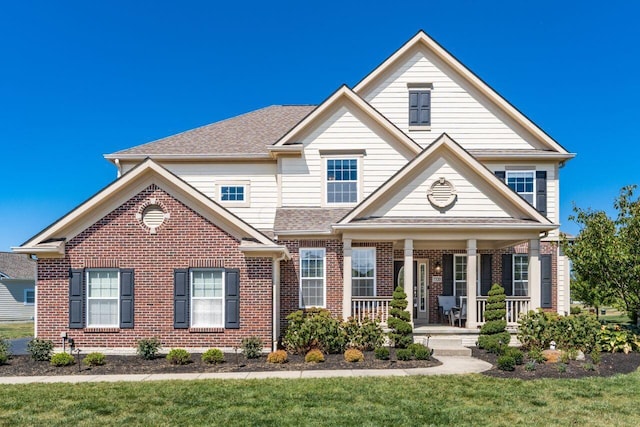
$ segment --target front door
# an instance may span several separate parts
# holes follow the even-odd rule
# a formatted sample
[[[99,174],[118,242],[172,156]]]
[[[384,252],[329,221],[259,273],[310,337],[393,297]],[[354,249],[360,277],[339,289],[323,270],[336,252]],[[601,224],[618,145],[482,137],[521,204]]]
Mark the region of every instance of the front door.
[[[429,294],[428,271],[428,260],[421,260],[417,261],[414,261],[413,290],[413,298],[414,302],[413,313],[413,318],[428,320],[428,304]],[[404,261],[400,260],[401,261],[394,261],[394,279],[395,287],[400,286],[406,289],[404,285]]]

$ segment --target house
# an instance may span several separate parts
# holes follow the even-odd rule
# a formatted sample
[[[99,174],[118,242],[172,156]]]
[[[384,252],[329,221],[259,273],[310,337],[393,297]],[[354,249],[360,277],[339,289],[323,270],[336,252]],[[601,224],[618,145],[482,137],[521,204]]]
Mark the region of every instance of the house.
[[[439,322],[438,295],[450,295],[468,307],[465,327],[474,329],[483,323],[488,290],[493,282],[506,287],[509,323],[515,323],[519,314],[537,307],[564,313],[569,309],[568,261],[559,251],[559,171],[574,156],[519,111],[421,30],[352,88],[343,85],[318,106],[272,106],[105,156],[117,167],[117,180],[14,251],[38,256],[37,336],[54,340],[64,331],[82,347],[133,347],[138,338],[158,336],[166,347],[236,347],[242,338],[255,335],[275,344],[289,314],[299,308],[324,307],[337,316],[378,317],[385,322],[393,289],[398,285],[406,287],[414,325]]]
[[[3,252],[0,252],[0,322],[15,321],[30,321],[34,319],[35,288],[36,268],[36,262],[26,255]]]

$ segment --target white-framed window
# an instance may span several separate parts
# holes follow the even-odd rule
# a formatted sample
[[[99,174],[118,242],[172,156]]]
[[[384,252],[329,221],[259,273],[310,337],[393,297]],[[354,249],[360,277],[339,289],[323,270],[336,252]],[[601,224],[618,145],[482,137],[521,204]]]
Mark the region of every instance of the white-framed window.
[[[194,269],[190,271],[191,297],[191,314],[190,318],[192,327],[224,327],[224,270],[220,269]]]
[[[300,258],[300,299],[299,303],[301,308],[314,307],[324,307],[326,294],[325,279],[326,276],[325,261],[326,252],[324,248],[301,248],[299,252]]]
[[[366,297],[371,296],[376,296],[376,248],[354,248],[352,251],[352,296]]]
[[[35,301],[35,289],[31,288],[26,288],[28,289],[24,289],[24,305],[34,305]]]
[[[228,205],[234,207],[250,207],[250,181],[246,180],[238,180],[236,181],[225,181],[217,182],[215,188],[215,197],[218,202],[224,205]]]
[[[242,185],[220,185],[220,200],[224,202],[226,201],[233,202],[241,202],[245,201],[245,187]]]
[[[535,207],[535,171],[506,170],[506,182],[508,186],[516,192],[533,206]]]
[[[454,257],[454,285],[453,290],[454,292],[454,296],[467,296],[467,255],[460,255],[456,254]]]
[[[359,186],[359,162],[357,157],[341,158],[334,158],[330,157],[326,159],[326,204],[354,204],[358,202]]]
[[[512,296],[528,296],[528,267],[529,259],[528,255],[524,254],[513,254],[513,283]]]
[[[120,306],[119,302],[120,290],[120,275],[118,269],[96,269],[96,270],[86,270],[87,296],[87,327],[119,327],[120,321]]]

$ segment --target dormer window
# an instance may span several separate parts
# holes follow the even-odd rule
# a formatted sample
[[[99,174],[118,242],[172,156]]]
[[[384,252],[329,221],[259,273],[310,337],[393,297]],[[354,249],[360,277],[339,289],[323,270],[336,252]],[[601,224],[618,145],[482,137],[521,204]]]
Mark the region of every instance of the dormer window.
[[[431,98],[432,84],[409,84],[409,126],[410,130],[429,130],[431,123]]]

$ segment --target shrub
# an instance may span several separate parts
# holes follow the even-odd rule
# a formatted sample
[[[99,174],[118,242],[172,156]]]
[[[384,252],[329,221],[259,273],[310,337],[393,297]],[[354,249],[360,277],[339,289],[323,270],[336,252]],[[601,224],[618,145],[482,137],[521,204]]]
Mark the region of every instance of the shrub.
[[[260,357],[262,353],[263,347],[263,342],[258,336],[252,336],[247,338],[242,339],[241,344],[242,351],[244,355],[247,359],[255,359]]]
[[[593,364],[598,365],[602,362],[601,361],[602,357],[598,347],[590,353],[590,357]]]
[[[381,360],[389,360],[390,357],[390,353],[389,348],[385,347],[379,347],[374,350],[374,355],[376,359]]]
[[[344,358],[346,361],[351,363],[356,362],[360,362],[364,361],[364,356],[362,352],[362,351],[355,349],[347,349],[344,354]]]
[[[602,350],[609,352],[623,352],[626,354],[635,349],[636,350],[640,349],[640,339],[634,332],[619,325],[606,325],[601,327],[598,336],[598,344]]]
[[[417,343],[412,343],[408,348],[411,352],[413,357],[417,360],[429,360],[431,356],[432,352],[428,347],[423,344]]]
[[[27,350],[34,361],[49,361],[53,352],[54,344],[51,340],[46,340],[37,338],[33,338],[27,345]]]
[[[570,356],[568,352],[566,351],[562,351],[559,358],[560,362],[564,364],[568,364],[570,360]]]
[[[592,363],[585,363],[583,366],[583,368],[587,371],[595,371],[596,369],[595,365]]]
[[[570,309],[570,314],[572,315],[576,315],[581,314],[582,310],[580,306],[571,306]]]
[[[90,367],[104,365],[106,362],[106,358],[104,354],[99,352],[93,352],[86,355],[83,360],[83,364]]]
[[[567,316],[559,316],[554,313],[545,312],[540,309],[536,311],[530,311],[519,319],[518,338],[525,348],[537,347],[548,348],[551,341],[555,341],[560,349],[578,349],[589,353],[597,343],[600,325],[595,316],[587,313]]]
[[[305,358],[305,362],[308,363],[320,363],[325,361],[324,354],[318,349],[312,349],[306,353]]]
[[[531,372],[536,370],[536,362],[532,361],[530,361],[526,363],[524,367],[525,370]]]
[[[502,346],[508,346],[510,339],[510,334],[505,330],[506,326],[506,322],[505,318],[506,312],[506,297],[504,293],[504,288],[497,284],[494,284],[488,293],[488,297],[484,315],[486,322],[481,328],[478,340],[478,346],[492,353],[500,354],[503,350]]]
[[[558,372],[563,373],[565,373],[567,370],[567,364],[563,363],[559,363],[557,366],[557,368]]]
[[[510,333],[505,331],[497,334],[489,335],[480,335],[478,338],[478,347],[486,350],[491,353],[502,354],[507,346],[510,340]]]
[[[384,333],[378,320],[373,321],[366,317],[360,322],[351,317],[345,322],[341,326],[345,340],[345,346],[348,348],[355,348],[365,351],[369,351],[381,346],[384,344]]]
[[[396,352],[396,356],[397,360],[403,361],[407,361],[411,360],[413,355],[410,349],[397,349]]]
[[[284,350],[277,350],[268,354],[267,358],[267,362],[269,363],[282,364],[287,362],[287,352]]]
[[[497,358],[497,365],[498,369],[505,371],[513,371],[515,370],[516,362],[514,358],[514,357],[505,354]]]
[[[287,316],[288,324],[283,340],[283,344],[288,351],[295,354],[305,354],[310,350],[316,348],[327,353],[340,353],[344,350],[346,341],[345,332],[341,325],[340,321],[332,317],[328,310],[315,308],[304,311],[300,310],[294,312]]]
[[[161,344],[160,340],[156,337],[151,338],[144,338],[137,341],[137,354],[141,357],[146,360],[150,360],[155,359],[159,351]]]
[[[0,365],[1,365],[7,362],[11,357],[10,346],[10,342],[4,338],[0,336]]]
[[[190,353],[186,350],[181,348],[176,348],[170,350],[166,357],[166,358],[171,364],[178,365],[185,365],[191,362],[191,357]]]
[[[388,335],[396,348],[403,349],[407,348],[413,341],[412,333],[413,331],[410,321],[410,313],[406,309],[408,305],[407,296],[402,287],[398,286],[393,293],[393,298],[390,304],[390,316],[388,319],[388,326],[391,330]]]
[[[224,362],[224,355],[221,350],[216,348],[206,350],[201,357],[202,362],[209,364],[219,364]]]
[[[529,350],[528,354],[528,358],[532,361],[536,363],[542,364],[546,362],[546,358],[543,353],[541,349],[537,347],[534,347]]]
[[[514,347],[507,347],[504,354],[513,358],[517,366],[518,365],[522,365],[524,360],[524,356],[523,352],[519,349]]]
[[[73,356],[65,352],[60,352],[62,353],[57,353],[53,354],[50,360],[50,364],[58,367],[67,366],[75,364],[75,360]]]
[[[578,354],[578,350],[574,348],[569,348],[571,349],[566,350],[567,355],[570,360],[577,360]]]

